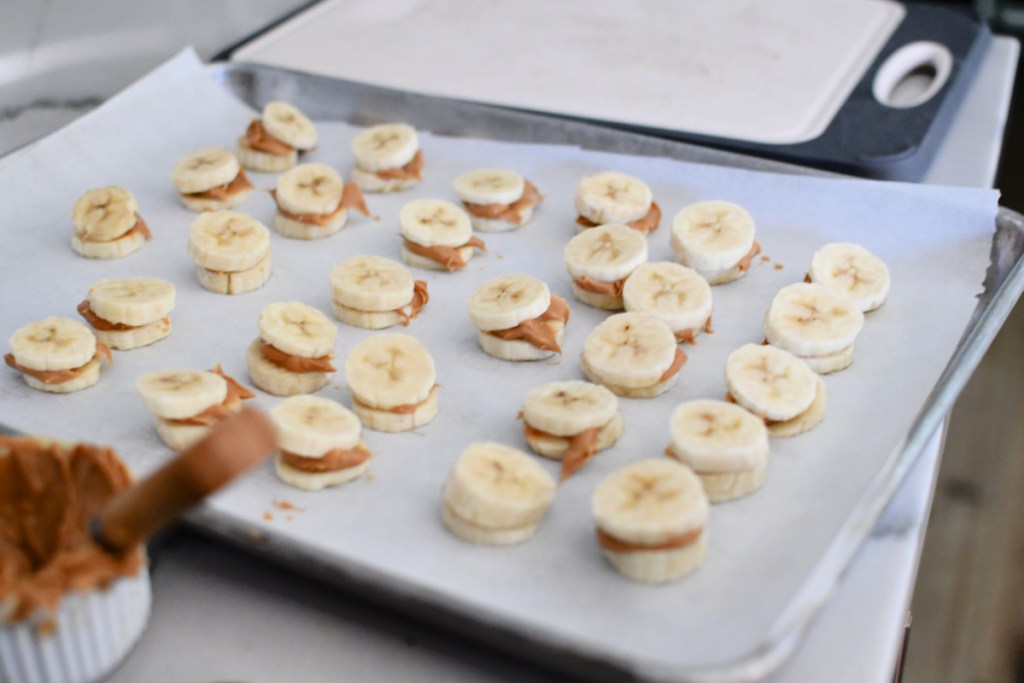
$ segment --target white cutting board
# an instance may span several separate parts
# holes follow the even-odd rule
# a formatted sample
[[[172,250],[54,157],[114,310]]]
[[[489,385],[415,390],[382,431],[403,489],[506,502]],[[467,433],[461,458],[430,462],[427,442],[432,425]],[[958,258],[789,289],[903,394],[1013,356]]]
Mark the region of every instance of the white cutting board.
[[[269,64],[415,92],[641,126],[770,144],[797,144],[820,136],[906,13],[901,4],[887,0],[648,0],[639,3],[610,0],[474,0],[329,0],[238,49],[231,59]]]

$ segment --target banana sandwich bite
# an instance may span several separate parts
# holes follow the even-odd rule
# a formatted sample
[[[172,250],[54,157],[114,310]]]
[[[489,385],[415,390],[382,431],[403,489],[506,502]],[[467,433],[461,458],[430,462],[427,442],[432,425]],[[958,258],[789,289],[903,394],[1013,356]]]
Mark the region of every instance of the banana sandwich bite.
[[[863,327],[864,315],[856,303],[845,294],[819,284],[797,283],[783,288],[774,297],[764,318],[764,332],[769,343],[792,353],[802,359],[817,373],[826,374],[843,370],[852,363],[854,340]]]
[[[704,560],[708,542],[709,503],[700,480],[688,467],[668,458],[637,461],[614,472],[596,487],[591,500],[592,514],[596,527],[597,540],[605,556],[615,569],[628,578],[644,583],[665,583],[679,578],[697,569]]]
[[[271,303],[263,308],[258,323],[259,336],[247,347],[246,356],[250,378],[254,385],[271,394],[279,396],[312,393],[326,386],[334,376],[333,353],[337,331],[334,324],[319,310],[298,302]]]
[[[597,453],[614,445],[624,431],[624,424],[618,409],[618,400],[612,392],[603,386],[582,381],[561,381],[542,385],[532,390],[527,396],[521,413],[524,436],[534,452],[544,457],[562,461],[561,481],[565,481]]]
[[[310,119],[294,106],[282,101],[271,101],[264,108],[260,117],[252,120],[243,136],[238,139],[237,144],[238,159],[244,167],[254,171],[271,172],[279,172],[290,168],[296,164],[298,153],[308,151],[314,147],[317,141],[317,131]]]
[[[352,209],[367,217],[371,215],[360,188],[354,183],[344,183],[341,177],[334,169],[322,164],[302,164],[281,175],[272,194],[277,205],[274,226],[278,233],[294,239],[316,239],[329,236],[339,231],[347,222],[348,210]]]
[[[407,431],[429,423],[437,414],[439,407],[434,360],[427,349],[414,337],[399,333],[384,333],[367,338],[352,349],[345,362],[345,379],[353,398],[353,410],[365,427],[376,431],[391,432]]]
[[[532,216],[534,207],[543,201],[543,197],[535,186],[516,172],[508,169],[488,168],[468,172],[456,178],[453,184],[454,191],[469,214],[474,229],[483,232],[501,232],[514,229],[526,224]]]
[[[188,254],[197,265],[196,270],[198,280],[203,287],[215,293],[235,295],[259,289],[269,280],[272,269],[269,230],[258,221],[245,214],[229,211],[215,211],[198,216],[191,226],[188,242]]]
[[[552,477],[532,458],[519,450],[494,442],[477,442],[468,446],[458,459],[450,472],[443,489],[441,514],[443,522],[454,535],[472,543],[494,545],[510,545],[526,541],[534,534],[556,491],[556,485]]]
[[[352,180],[365,192],[396,192],[412,188],[421,181],[424,167],[423,155],[415,129],[406,124],[395,123],[374,126],[360,133],[352,142],[351,149],[355,159],[355,166],[351,175]]]
[[[469,318],[478,331],[478,340],[483,352],[500,359],[514,361],[541,360],[561,353],[560,344],[569,315],[569,309],[564,299],[552,294],[544,282],[528,275],[512,274],[497,277],[482,284],[470,295],[467,305]]]
[[[648,262],[648,248],[646,239],[642,234],[624,225],[608,224],[584,231],[571,239],[564,248],[564,259],[566,267],[573,279],[572,286],[575,296],[584,303],[600,309],[614,311],[623,309],[623,291],[626,281],[636,269]]]
[[[692,269],[673,262],[658,262],[644,265],[636,269],[626,282],[623,291],[623,302],[627,311],[649,313],[661,319],[668,325],[679,342],[697,343],[695,338],[703,332],[710,332],[712,309],[711,289],[707,281]]]
[[[761,251],[761,247],[755,240],[755,225],[752,217],[744,208],[736,204],[715,200],[693,204],[680,211],[673,220],[670,243],[678,262],[695,270],[712,285],[723,284],[741,278],[749,269],[753,260]]]
[[[810,430],[823,419],[826,405],[825,383],[803,360],[784,350],[768,345],[748,344],[733,351],[726,361],[725,380],[728,388],[727,401],[737,403],[764,420],[769,434],[776,437],[790,437]]]
[[[71,238],[71,245],[75,252],[87,258],[108,259],[120,258],[136,252],[152,235],[145,221],[141,218],[135,197],[129,190],[118,186],[110,186],[87,191],[76,202],[72,210],[73,232]]]
[[[662,216],[661,209],[653,197],[650,187],[639,179],[619,172],[605,171],[581,179],[576,187],[575,206],[579,215],[575,222],[584,229],[607,224],[624,224],[644,235],[658,229]]]
[[[175,305],[175,289],[173,284],[161,279],[140,277],[141,278],[106,279],[98,281],[89,288],[88,297],[78,305],[77,310],[92,328],[97,339],[116,350],[128,350],[148,345],[167,337],[172,330],[169,315]]]
[[[764,421],[736,404],[717,400],[695,400],[678,405],[670,419],[671,443],[666,450],[666,455],[690,467],[701,480],[704,490],[711,502],[720,502],[744,496],[760,488],[764,480],[769,454],[769,440]]]
[[[7,365],[20,372],[29,387],[51,393],[69,393],[90,387],[97,383],[100,377],[101,357],[109,363],[113,362],[110,350],[104,342],[99,342],[90,330],[84,324],[68,318],[55,316],[36,321],[16,330],[9,340],[10,352],[3,357]]]
[[[357,478],[368,470],[372,453],[362,441],[360,421],[353,413],[336,402],[315,396],[293,396],[282,401],[271,409],[269,414],[278,429],[280,448],[276,461],[276,473],[282,481],[294,487],[312,491],[342,484]]]
[[[679,371],[688,359],[679,346],[672,331],[663,320],[647,313],[628,312],[612,315],[595,327],[585,339],[581,359],[581,367],[585,376],[592,381],[603,385],[620,396],[635,398],[650,398],[665,392],[675,383]]]
[[[400,324],[407,327],[429,301],[427,281],[415,280],[406,268],[397,262],[378,256],[361,255],[352,257],[334,266],[330,274],[334,316],[346,324],[368,329],[381,329]]]
[[[254,398],[254,393],[223,372],[218,364],[212,371],[173,370],[146,373],[138,377],[136,386],[145,404],[155,418],[157,432],[166,445],[177,451],[185,450],[205,436],[216,423],[241,410],[243,400]]]
[[[824,246],[814,253],[805,281],[821,285],[850,297],[858,308],[865,313],[875,310],[883,304],[887,297],[890,288],[891,280],[888,268],[882,260],[861,246],[848,243],[833,243]]]
[[[205,148],[186,155],[177,164],[172,172],[172,179],[179,193],[180,198],[185,207],[194,211],[217,211],[235,208],[244,202],[251,194],[253,187],[234,155],[224,148]]]
[[[427,269],[452,271],[464,269],[477,250],[486,250],[484,242],[472,234],[472,226],[468,214],[453,203],[434,199],[422,199],[410,202],[402,208],[399,215],[400,233],[403,240],[401,252],[404,261],[410,265]]]

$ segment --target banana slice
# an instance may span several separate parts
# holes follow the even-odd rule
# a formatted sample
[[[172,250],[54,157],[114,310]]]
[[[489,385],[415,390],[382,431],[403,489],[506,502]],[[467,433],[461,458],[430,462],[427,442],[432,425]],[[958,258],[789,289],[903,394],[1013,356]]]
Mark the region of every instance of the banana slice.
[[[622,224],[632,222],[644,217],[651,208],[653,197],[650,188],[641,180],[619,172],[605,171],[581,179],[576,188],[575,205],[579,214],[590,221],[599,225],[611,223]]]
[[[94,242],[107,242],[115,240],[131,230],[139,220],[139,209],[136,199],[129,190],[118,186],[111,186],[91,190],[83,194],[76,202],[72,210],[72,220],[75,234],[79,239]]]
[[[711,290],[708,282],[694,270],[676,263],[659,262],[641,266],[630,275],[624,286],[622,294],[625,310],[652,314],[666,322],[678,340],[693,342],[696,336],[703,332],[710,319],[713,307]]]
[[[280,448],[291,453],[313,458],[322,456],[329,451],[353,449],[360,443],[361,425],[356,415],[335,401],[313,396],[293,396],[282,401],[270,410],[269,415],[278,428]]]
[[[245,214],[231,211],[216,211],[199,215],[192,224],[189,235],[188,254],[196,264],[208,270],[224,272],[242,271],[255,267],[269,254],[270,237],[268,229],[255,219]]]
[[[88,299],[89,306],[94,313],[101,318],[112,323],[131,326],[143,326],[159,320],[169,315],[175,305],[175,289],[173,283],[157,278],[138,277],[134,278],[104,279],[95,283],[89,288]]]
[[[482,284],[470,295],[467,304],[468,314],[473,325],[482,331],[502,330],[514,327],[527,320],[539,317],[551,306],[551,296],[548,286],[542,281],[527,275],[511,274],[497,277]]]
[[[824,246],[814,253],[808,273],[810,281],[846,295],[852,299],[857,307],[863,312],[868,312],[876,309],[882,305],[886,299],[890,288],[891,280],[888,268],[883,261],[861,246],[848,243],[833,243]]]
[[[213,406],[222,404],[228,396],[228,383],[222,376],[212,372],[185,370],[171,370],[146,373],[137,378],[136,387],[149,410],[157,417],[166,420],[183,420],[199,414]]]
[[[619,395],[635,397],[651,397],[664,392],[675,382],[681,362],[676,340],[668,326],[657,317],[643,313],[622,313],[611,316],[594,328],[585,340],[581,358],[581,365],[585,375],[593,381],[604,385]]]
[[[58,371],[80,368],[92,361],[97,351],[96,340],[92,332],[82,323],[65,317],[51,316],[31,323],[16,330],[9,340],[10,353],[17,364],[30,370],[41,371]]]
[[[725,368],[725,380],[730,394],[735,401],[758,416],[774,421],[787,421],[808,410],[815,398],[819,380],[813,371],[799,358],[785,350],[771,346],[752,344],[747,344],[732,352],[727,360]]]
[[[228,150],[221,148],[205,148],[185,155],[172,170],[172,180],[179,192],[184,195],[204,192],[219,186],[228,185],[239,175],[241,168],[235,156]]]
[[[376,312],[393,311],[408,305],[414,294],[415,281],[409,271],[399,263],[382,257],[366,255],[358,255],[350,258],[334,266],[330,275],[332,294],[335,303],[361,311]]]
[[[496,204],[508,205],[515,202],[523,195],[525,187],[525,180],[520,174],[512,170],[497,168],[485,168],[472,171],[459,176],[453,183],[454,193],[464,202],[481,205]]]
[[[848,366],[852,360],[852,346],[864,323],[864,314],[848,296],[817,284],[797,283],[781,289],[773,299],[764,320],[764,331],[769,342],[808,361],[812,368],[821,373],[838,371]]]
[[[675,216],[672,227],[671,245],[679,263],[695,269],[712,284],[719,284],[733,280],[743,275],[749,267],[751,258],[760,250],[755,241],[755,225],[752,217],[744,208],[736,204],[717,200],[697,203],[686,207]]]
[[[318,136],[316,128],[312,121],[298,109],[291,104],[281,101],[272,101],[266,104],[262,112],[261,121],[263,127],[271,136],[284,143],[301,151],[312,149],[316,144]]]
[[[280,208],[287,212],[300,215],[305,214],[325,215],[334,213],[341,202],[344,185],[342,178],[335,170],[323,164],[311,163],[297,166],[282,174],[278,180],[276,187],[275,198]]]
[[[333,354],[336,338],[337,330],[333,323],[320,311],[303,303],[289,302],[269,304],[263,308],[258,321],[259,335],[263,340],[286,354],[306,358],[319,358]]]
[[[598,540],[606,557],[619,572],[634,580],[649,583],[663,583],[677,579],[695,570],[702,562],[706,553],[709,505],[700,480],[689,468],[671,459],[664,458],[636,462],[616,471],[597,486],[591,498],[592,515],[596,525]]]
[[[449,247],[460,247],[466,244],[472,236],[472,227],[468,214],[455,204],[447,201],[435,199],[420,199],[408,203],[400,210],[399,221],[401,234],[405,239],[426,247],[438,246]]]
[[[453,534],[472,543],[505,545],[523,542],[531,537],[555,495],[556,487],[554,480],[540,465],[523,452],[495,442],[479,442],[470,445],[461,455],[450,472],[443,491],[442,520]]]
[[[420,342],[410,335],[395,333],[378,335],[365,340],[352,349],[345,362],[345,378],[353,397],[353,409],[366,427],[379,431],[403,431],[423,425],[432,420],[438,410],[435,367],[432,356]]]
[[[670,417],[671,444],[665,453],[695,470],[711,502],[719,502],[744,496],[758,489],[763,483],[769,452],[768,432],[763,420],[735,404],[714,400],[696,400],[679,405]]]
[[[358,167],[371,173],[391,169],[401,168],[412,160],[420,148],[416,130],[409,125],[396,123],[373,126],[364,131],[353,140],[351,148]]]

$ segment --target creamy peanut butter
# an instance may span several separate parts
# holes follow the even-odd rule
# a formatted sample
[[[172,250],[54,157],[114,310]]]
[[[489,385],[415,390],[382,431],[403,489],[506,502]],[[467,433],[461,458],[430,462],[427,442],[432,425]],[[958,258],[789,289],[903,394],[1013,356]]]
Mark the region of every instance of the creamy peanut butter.
[[[534,438],[548,438],[563,439],[568,441],[568,449],[562,461],[562,469],[560,477],[560,483],[565,481],[576,472],[591,458],[597,453],[596,443],[599,432],[604,427],[597,427],[585,430],[578,434],[571,436],[556,436],[538,429],[524,421],[523,428],[524,435],[527,439]]]
[[[615,552],[635,552],[664,550],[681,548],[693,543],[700,537],[704,527],[698,527],[680,535],[655,544],[641,544],[628,542],[617,538],[598,528],[596,534],[599,545],[603,548]]]
[[[679,372],[679,371],[687,361],[687,357],[685,353],[682,349],[677,347],[674,358],[672,363],[655,384],[659,384],[666,381]]]
[[[278,156],[289,156],[295,148],[271,136],[265,129],[259,119],[253,119],[246,131],[244,142],[245,146],[254,150]]]
[[[252,189],[254,187],[245,174],[244,169],[240,169],[238,174],[233,180],[226,184],[214,187],[201,192],[191,193],[183,193],[183,197],[198,199],[225,200],[238,193]]]
[[[520,224],[522,219],[522,212],[540,203],[544,199],[538,189],[528,180],[524,180],[524,191],[520,198],[510,204],[501,204],[497,203],[487,204],[475,204],[463,201],[463,204],[467,212],[480,218],[501,220],[516,225]]]
[[[372,216],[366,204],[365,198],[359,186],[353,183],[345,183],[343,188],[342,196],[337,207],[333,212],[326,214],[297,214],[289,212],[282,208],[278,202],[277,211],[287,218],[299,222],[323,227],[329,224],[345,211],[352,209],[368,217]],[[276,190],[272,189],[270,193],[276,202]]]
[[[130,474],[111,449],[82,444],[71,446],[42,442],[35,439],[0,436],[0,604],[9,603],[14,607],[8,619],[17,622],[43,608],[55,612],[62,596],[69,591],[83,592],[107,586],[119,577],[136,575],[145,562],[141,548],[137,545],[120,554],[109,554],[93,541],[88,530],[91,521],[115,494],[130,485]],[[48,631],[52,623],[42,629]]]
[[[506,341],[515,340],[522,340],[540,349],[561,353],[556,334],[559,325],[564,326],[568,321],[570,313],[567,303],[559,296],[552,294],[549,308],[538,317],[524,321],[515,327],[502,330],[489,331],[485,333]]]
[[[327,452],[322,457],[308,457],[295,454],[284,450],[280,451],[284,463],[292,468],[307,472],[315,473],[336,471],[358,466],[369,460],[372,454],[364,444],[360,443],[352,449],[334,449]]]
[[[399,414],[408,414],[415,413],[429,398],[429,394],[434,392],[440,385],[435,383],[428,394],[428,398],[421,402],[417,403],[404,404],[387,408],[383,408],[372,406],[364,402],[360,401],[357,397],[353,397],[353,401],[370,410],[374,410],[394,413]]]
[[[651,207],[645,215],[638,219],[626,224],[636,230],[645,234],[652,232],[658,228],[662,216],[662,212],[660,207],[657,203],[652,201]],[[596,223],[581,215],[577,217],[576,222],[585,228],[597,227],[602,224]]]
[[[595,280],[589,277],[573,278],[574,284],[583,290],[606,296],[614,297],[621,296],[625,283],[629,276],[610,282]]]
[[[285,370],[295,373],[320,372],[332,372],[336,370],[330,362],[334,357],[330,354],[315,358],[296,356],[283,351],[261,339],[259,344],[262,357],[269,362]]]
[[[79,235],[79,239],[83,242],[88,243],[107,243],[129,238],[136,235],[142,236],[146,240],[152,239],[152,234],[144,220],[136,213],[136,222],[133,227],[123,234],[111,240],[101,240],[95,239],[87,235]]]
[[[465,268],[466,262],[458,251],[466,247],[473,247],[482,251],[486,251],[486,244],[476,236],[472,236],[465,244],[456,247],[440,246],[433,246],[427,247],[411,241],[403,237],[404,246],[411,252],[432,260],[440,264],[450,271],[459,270]]]
[[[749,252],[737,263],[736,267],[742,272],[743,272],[749,269],[753,260],[761,251],[761,247],[758,242],[755,241],[752,246]]]
[[[219,363],[211,371],[221,376],[227,382],[227,394],[222,403],[211,406],[197,414],[187,418],[166,420],[172,424],[202,426],[211,426],[237,412],[242,401],[255,398],[255,394],[250,390],[225,373],[224,373]]]
[[[94,356],[85,364],[77,368],[44,371],[31,369],[18,364],[11,353],[5,354],[4,359],[7,365],[24,374],[30,375],[45,384],[61,384],[76,379],[89,364],[101,358],[105,359],[109,365],[113,363],[112,354],[109,347],[104,342],[97,342]]]
[[[427,282],[422,280],[414,280],[414,287],[413,296],[409,303],[404,307],[394,310],[402,319],[402,326],[408,326],[413,319],[416,318],[422,309],[429,302],[429,296]]]
[[[92,311],[89,299],[87,299],[81,302],[77,307],[78,313],[95,329],[103,331],[121,331],[135,329],[136,326],[127,325],[122,323],[115,323],[107,320],[99,316]]]
[[[674,334],[678,342],[684,342],[692,344],[696,344],[696,338],[699,327],[690,329],[675,331]],[[711,334],[714,332],[711,328],[711,318],[710,316],[703,326],[704,333]]]
[[[422,150],[417,150],[415,156],[406,164],[399,168],[379,170],[375,172],[378,177],[385,180],[394,179],[410,179],[421,180],[424,166],[424,160]]]

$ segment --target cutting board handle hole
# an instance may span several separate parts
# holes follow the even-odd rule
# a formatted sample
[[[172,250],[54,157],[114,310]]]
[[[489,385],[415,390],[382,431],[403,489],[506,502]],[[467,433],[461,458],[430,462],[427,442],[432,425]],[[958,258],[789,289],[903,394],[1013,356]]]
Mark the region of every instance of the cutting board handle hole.
[[[883,105],[895,108],[910,108],[918,106],[928,101],[945,85],[952,71],[953,58],[948,48],[939,43],[923,41],[908,44],[902,47],[889,56],[877,72],[873,85],[873,96]]]

